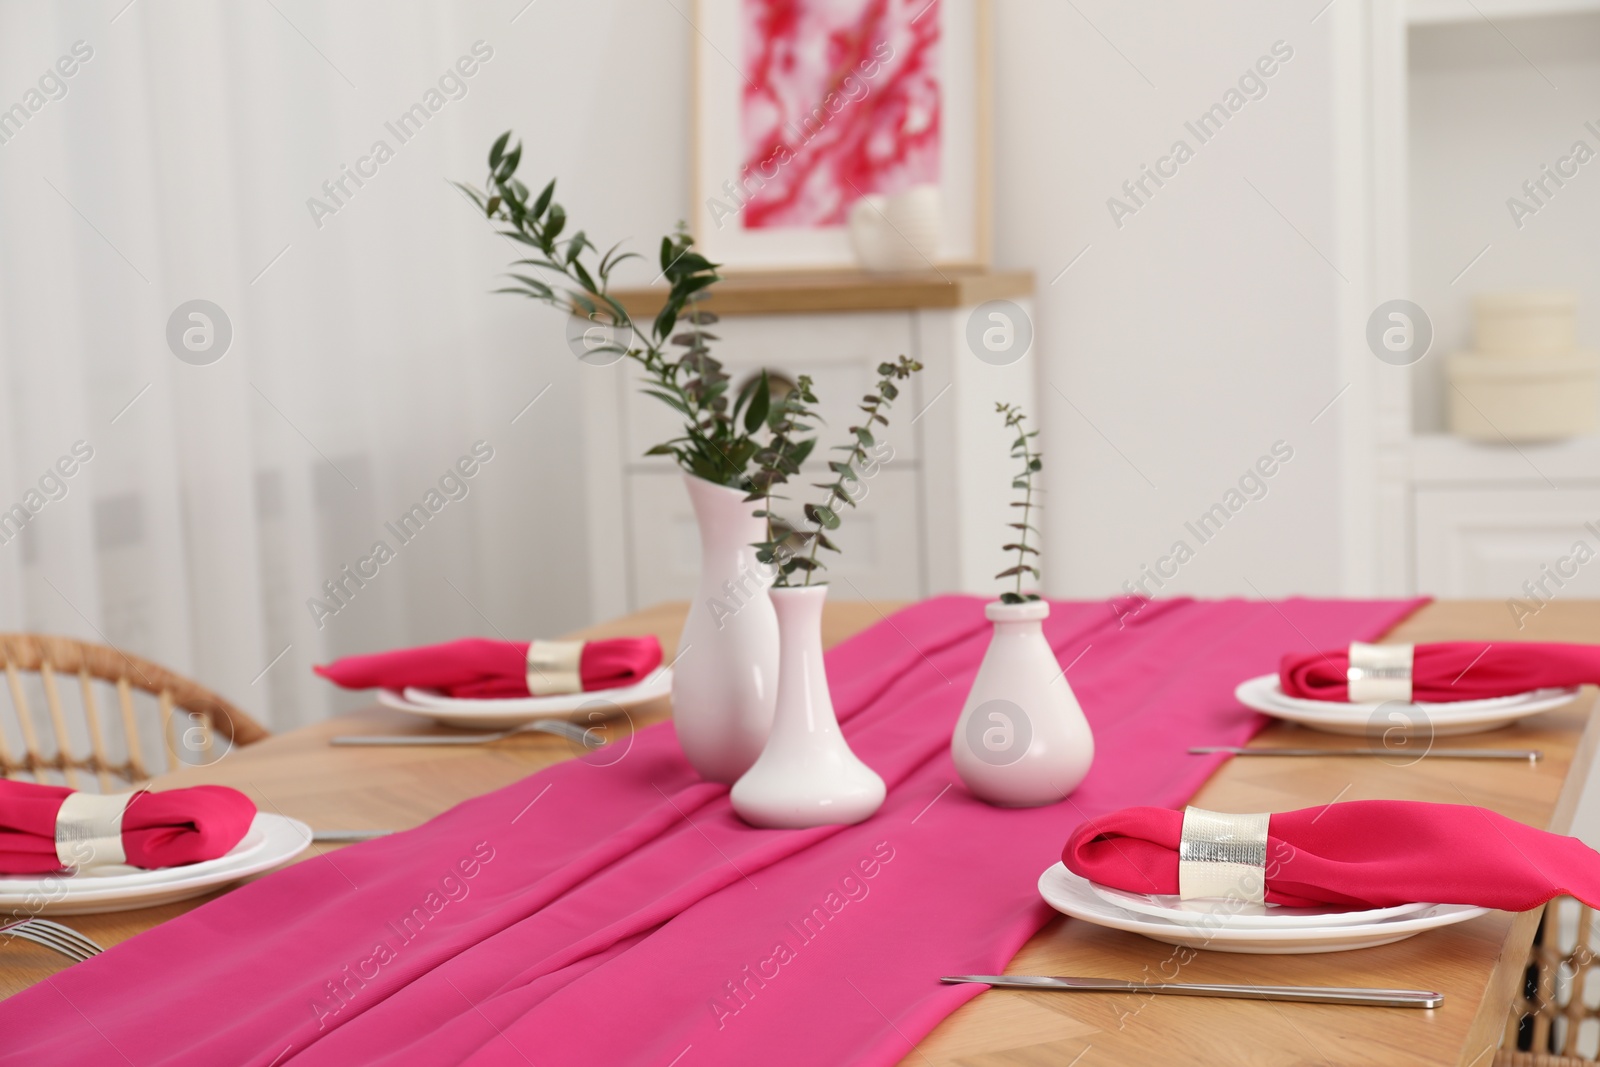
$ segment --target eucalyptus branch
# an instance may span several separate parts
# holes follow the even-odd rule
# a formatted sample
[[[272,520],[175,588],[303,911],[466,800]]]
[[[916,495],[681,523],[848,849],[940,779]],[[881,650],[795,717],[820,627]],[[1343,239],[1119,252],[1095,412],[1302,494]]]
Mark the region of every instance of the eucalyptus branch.
[[[752,514],[765,520],[765,540],[755,544],[758,562],[775,567],[778,584],[786,585],[785,576],[808,562],[797,554],[811,535],[799,531],[773,509],[773,500],[788,499],[773,491],[799,473],[815,444],[815,438],[799,439],[796,435],[812,431],[815,412],[808,406],[817,402],[810,377],[802,374],[792,389],[771,400],[771,388],[763,388],[746,413],[761,410],[770,432],[770,439],[754,458],[757,469],[751,478],[751,493],[745,499],[760,505]]]
[[[800,530],[772,510],[771,486],[785,483],[791,475],[798,474],[805,455],[809,454],[811,442],[802,442],[804,450],[797,461],[794,455],[767,450],[757,454],[756,492],[750,498],[764,501],[758,513],[768,521],[767,541],[757,544],[758,559],[776,567],[775,586],[788,588],[796,571],[805,573],[804,585],[809,586],[816,572],[826,567],[818,558],[818,550],[840,551],[826,534],[842,525],[839,512],[843,505],[858,506],[849,486],[861,484],[858,467],[867,460],[867,449],[874,446],[873,424],[889,425],[885,411],[900,393],[897,384],[923,368],[921,364],[903,356],[893,363],[884,362],[877,367],[880,378],[875,392],[865,395],[858,407],[867,415],[862,424],[850,427],[851,443],[833,447],[847,454],[843,460],[830,460],[828,466],[834,477],[833,482],[812,484],[829,492],[822,504],[805,504],[804,515],[812,529]],[[809,380],[803,378],[802,396],[786,398],[795,405],[787,410],[790,419],[817,417],[805,404],[815,402],[809,391]]]
[[[1023,469],[1013,478],[1012,489],[1024,491],[1024,498],[1010,505],[1022,508],[1021,522],[1008,523],[1009,527],[1021,531],[1016,541],[1003,546],[1003,551],[1017,551],[1017,564],[996,574],[995,579],[1016,577],[1015,590],[1002,593],[1001,599],[1003,603],[1018,604],[1041,599],[1038,593],[1022,593],[1023,575],[1031,574],[1038,581],[1042,576],[1037,564],[1028,562],[1028,554],[1040,557],[1040,549],[1028,544],[1028,533],[1039,533],[1029,522],[1032,512],[1040,507],[1032,501],[1035,491],[1034,476],[1042,470],[1042,454],[1034,450],[1032,440],[1039,432],[1024,430],[1026,416],[1020,408],[1008,403],[996,403],[996,412],[1004,416],[1006,427],[1017,431],[1018,436],[1011,446],[1010,456],[1023,460]]]
[[[502,235],[531,249],[529,257],[515,260],[508,275],[514,284],[494,291],[526,296],[570,315],[576,311],[611,329],[618,338],[594,348],[632,359],[647,375],[642,391],[668,405],[684,419],[684,433],[650,449],[647,454],[672,455],[683,470],[717,484],[748,488],[748,467],[760,445],[751,436],[759,430],[765,417],[740,419],[769,387],[764,376],[744,387],[729,404],[730,378],[711,354],[709,342],[718,339],[704,328],[717,322],[717,316],[697,305],[719,278],[717,266],[696,252],[683,225],[661,240],[658,263],[669,288],[662,308],[648,326],[636,323],[624,305],[609,294],[610,275],[620,263],[639,256],[614,245],[603,254],[582,229],[563,237],[568,220],[564,208],[553,199],[556,183],[552,179],[535,198],[515,176],[521,157],[521,144],[508,148],[509,130],[495,141],[488,155],[489,173],[483,190],[456,183],[494,223]],[[681,320],[688,323],[687,331],[673,333]]]

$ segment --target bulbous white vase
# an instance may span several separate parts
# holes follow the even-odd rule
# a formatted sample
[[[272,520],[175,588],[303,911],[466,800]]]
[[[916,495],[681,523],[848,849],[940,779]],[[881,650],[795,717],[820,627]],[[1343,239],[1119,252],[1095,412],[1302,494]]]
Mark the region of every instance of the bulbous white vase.
[[[871,194],[861,197],[851,206],[847,217],[848,231],[858,263],[869,272],[929,271],[938,262],[942,216],[940,191],[936,185],[926,184],[912,187],[893,196]]]
[[[771,569],[758,562],[753,544],[766,538],[764,520],[752,516],[757,505],[743,501],[746,493],[687,475],[683,476],[696,515],[701,545],[701,566],[696,598],[690,606],[673,671],[672,698],[674,727],[684,754],[702,778],[731,784],[753,765],[765,745],[772,726],[778,669],[778,626],[767,592]]]
[[[951,748],[957,772],[973,795],[996,806],[1029,807],[1059,802],[1076,789],[1091,768],[1094,752],[1093,736],[1079,704],[1042,632],[1041,624],[1050,611],[1043,600],[1014,605],[996,601],[986,605],[986,617],[994,623],[994,633],[953,734]]]
[[[734,785],[730,795],[735,812],[752,825],[774,828],[796,828],[857,823],[877,812],[887,794],[883,780],[855,756],[839,729],[822,660],[821,621],[827,586],[771,589],[769,594],[778,619],[780,650],[777,705],[771,735],[758,760]]]

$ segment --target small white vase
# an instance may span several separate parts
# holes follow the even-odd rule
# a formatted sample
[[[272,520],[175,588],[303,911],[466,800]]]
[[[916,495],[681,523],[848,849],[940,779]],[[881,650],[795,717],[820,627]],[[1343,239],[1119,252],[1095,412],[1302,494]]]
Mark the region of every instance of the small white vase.
[[[933,184],[914,185],[887,199],[884,207],[884,220],[910,246],[915,260],[910,269],[932,270],[939,254],[942,224],[942,202],[939,187]]]
[[[939,188],[934,185],[918,185],[890,197],[874,194],[861,197],[850,208],[847,221],[852,246],[859,264],[869,272],[930,271],[938,261],[942,214]]]
[[[1049,614],[1048,604],[1041,600],[1016,605],[995,601],[986,605],[986,617],[994,623],[994,632],[954,732],[951,747],[956,770],[969,790],[977,797],[996,806],[1029,807],[1059,802],[1076,789],[1089,771],[1094,755],[1094,739],[1080,706],[1042,632],[1041,623]]]
[[[796,828],[857,823],[877,812],[887,794],[883,780],[855,756],[838,727],[824,667],[820,625],[827,586],[770,589],[770,597],[778,619],[780,650],[777,705],[771,735],[758,760],[734,785],[730,795],[735,812],[752,825],[774,828]]]
[[[778,667],[778,626],[767,592],[771,569],[757,562],[754,543],[765,539],[765,521],[752,515],[757,505],[744,501],[746,493],[687,475],[683,477],[695,512],[701,545],[701,567],[696,597],[690,606],[673,671],[672,698],[674,727],[685,756],[702,778],[731,784],[750,768],[762,751],[772,726]]]

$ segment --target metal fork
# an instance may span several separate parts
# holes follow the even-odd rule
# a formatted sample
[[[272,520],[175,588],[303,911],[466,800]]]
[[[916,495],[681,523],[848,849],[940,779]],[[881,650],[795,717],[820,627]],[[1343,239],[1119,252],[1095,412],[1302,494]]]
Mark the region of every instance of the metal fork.
[[[608,742],[592,733],[591,729],[564,720],[544,719],[498,732],[470,734],[342,735],[331,738],[329,743],[342,746],[427,745],[472,745],[492,743],[515,735],[530,732],[542,732],[559,736],[592,749],[604,748]]]
[[[76,962],[81,962],[105,951],[98,943],[67,926],[44,919],[30,918],[0,926],[0,933],[32,942],[67,956]]]

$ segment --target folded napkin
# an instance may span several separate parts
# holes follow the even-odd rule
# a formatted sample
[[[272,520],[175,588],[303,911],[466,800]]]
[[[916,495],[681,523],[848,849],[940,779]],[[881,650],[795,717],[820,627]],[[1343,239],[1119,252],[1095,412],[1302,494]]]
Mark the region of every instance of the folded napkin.
[[[1482,699],[1511,695],[1541,688],[1600,683],[1600,646],[1556,643],[1524,643],[1443,642],[1415,645],[1412,673],[1412,700],[1423,702],[1446,702]],[[1284,655],[1279,672],[1281,689],[1287,696],[1332,701],[1347,701],[1348,651],[1341,650],[1321,653]]]
[[[1539,830],[1479,807],[1406,801],[1373,800],[1348,802],[1269,815],[1265,900],[1287,906],[1341,905],[1369,909],[1416,902],[1461,904],[1515,911],[1532,909],[1559,895],[1571,895],[1594,907],[1600,903],[1600,855],[1575,838]],[[1072,872],[1101,885],[1138,893],[1173,894],[1179,893],[1179,845],[1185,813],[1164,808],[1133,807],[1088,820],[1071,833],[1062,860]]]
[[[580,642],[523,642],[470,638],[435,645],[343,658],[329,665],[313,667],[316,673],[340,686],[351,689],[419,687],[438,690],[454,698],[508,698],[616,688],[639,683],[662,662],[662,651],[657,637],[647,636]]]
[[[121,819],[121,841],[127,864],[148,869],[181,866],[219,857],[230,851],[245,836],[257,811],[253,801],[236,790],[214,784],[156,792],[138,792],[128,802]],[[64,869],[58,854],[56,842],[57,816],[73,790],[63,787],[0,779],[0,874],[42,874]]]

